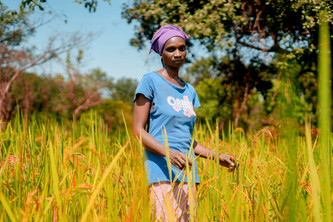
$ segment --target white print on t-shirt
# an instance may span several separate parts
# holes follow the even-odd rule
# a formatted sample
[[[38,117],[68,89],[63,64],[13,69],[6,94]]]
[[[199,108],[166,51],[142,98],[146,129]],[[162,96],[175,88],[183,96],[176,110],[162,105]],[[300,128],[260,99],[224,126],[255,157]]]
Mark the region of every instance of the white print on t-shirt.
[[[184,115],[188,117],[189,119],[193,114],[194,116],[196,115],[193,109],[193,105],[192,102],[189,101],[188,96],[183,96],[183,99],[175,99],[174,97],[170,96],[167,99],[168,104],[172,106],[174,110],[178,112],[181,110],[185,111],[184,112]]]

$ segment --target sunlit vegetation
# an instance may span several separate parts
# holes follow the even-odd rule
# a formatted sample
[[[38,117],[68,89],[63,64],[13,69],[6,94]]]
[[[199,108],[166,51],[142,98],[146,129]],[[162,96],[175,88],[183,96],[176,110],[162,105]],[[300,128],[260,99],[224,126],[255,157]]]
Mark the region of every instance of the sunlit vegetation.
[[[19,117],[15,118],[1,135],[1,167],[0,220],[31,220],[35,221],[66,220],[71,221],[75,220],[144,221],[150,217],[150,210],[142,158],[142,147],[131,134],[125,132],[111,137],[103,121],[90,112],[91,120],[89,125],[78,122],[69,128],[51,118],[38,117],[30,121],[25,121]],[[281,122],[280,128],[274,135],[272,129],[266,128],[246,135],[240,127],[220,134],[219,130],[208,123],[197,125],[194,136],[201,143],[210,148],[217,147],[219,152],[232,153],[237,157],[238,167],[234,173],[230,173],[214,161],[198,158],[198,164],[201,183],[193,197],[197,205],[196,218],[200,221],[257,221],[298,219],[302,221],[309,221],[322,217],[323,207],[318,201],[324,194],[320,192],[320,185],[324,178],[318,176],[324,167],[320,159],[322,148],[316,135],[311,135],[310,124],[300,128],[291,121]]]
[[[106,74],[97,69],[84,75],[68,65],[69,79],[62,76],[46,78],[30,73],[23,72],[27,66],[21,67],[19,75],[14,78],[16,72],[11,63],[20,60],[9,57],[1,62],[2,80],[2,88],[0,129],[0,221],[155,221],[151,214],[143,160],[143,147],[134,137],[131,132],[132,95],[137,81],[123,79],[115,82],[109,78],[109,97],[104,97],[100,83],[107,81]],[[296,58],[298,53],[277,57],[274,66],[275,77],[269,79],[271,89],[260,96],[250,83],[237,86],[234,78],[216,80],[209,75],[198,79],[197,89],[202,95],[202,104],[207,105],[197,112],[201,115],[192,135],[198,142],[211,149],[236,156],[238,166],[234,172],[230,173],[216,162],[196,157],[198,162],[200,184],[195,193],[189,192],[189,199],[194,207],[190,211],[191,221],[332,221],[332,171],[332,102],[330,36],[329,32],[330,24],[322,23],[318,44],[306,49],[319,54],[319,59],[315,67],[311,59],[311,70],[303,73],[304,64],[295,65],[305,57]],[[210,64],[217,65],[213,59],[202,59],[188,70],[204,74],[200,68],[209,65],[205,72],[211,68]],[[92,94],[88,92],[97,92],[93,105],[74,116],[75,111]],[[12,48],[13,41],[1,47],[15,54],[29,56]],[[235,102],[219,107],[222,97]],[[192,171],[186,168],[190,186],[195,186],[191,181]],[[231,66],[233,62],[220,67],[220,71]],[[301,1],[298,11],[309,1]],[[7,20],[16,15],[6,13]],[[270,75],[272,69],[266,69],[264,74]],[[252,67],[242,65],[237,68],[248,69]],[[267,117],[264,124],[260,123],[263,117]],[[311,58],[317,59],[317,54],[311,54]],[[168,6],[178,4],[177,0]],[[247,112],[251,109],[258,113]],[[174,212],[169,208],[169,215]],[[225,7],[222,14],[227,12]],[[238,101],[233,99],[238,96]]]

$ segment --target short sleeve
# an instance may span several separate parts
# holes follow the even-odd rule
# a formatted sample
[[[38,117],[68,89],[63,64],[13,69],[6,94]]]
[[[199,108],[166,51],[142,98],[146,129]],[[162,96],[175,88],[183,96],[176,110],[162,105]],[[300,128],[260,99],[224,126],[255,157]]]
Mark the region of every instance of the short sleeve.
[[[196,92],[197,91],[194,91],[193,106],[194,110],[195,109],[201,106],[199,101],[198,96]]]
[[[135,93],[133,103],[137,98],[138,94],[142,94],[148,99],[152,101],[153,99],[153,90],[151,82],[152,82],[152,80],[146,73],[141,80],[138,85]]]
[[[199,100],[198,96],[196,92],[196,91],[192,85],[189,84],[187,85],[189,89],[193,95],[192,103],[193,105],[193,109],[195,109],[201,106]]]

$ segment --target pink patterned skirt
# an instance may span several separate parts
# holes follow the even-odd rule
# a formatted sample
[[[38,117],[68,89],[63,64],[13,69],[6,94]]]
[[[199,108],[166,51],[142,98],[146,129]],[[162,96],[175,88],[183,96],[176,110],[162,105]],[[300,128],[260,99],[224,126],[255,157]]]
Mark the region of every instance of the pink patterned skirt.
[[[155,217],[157,221],[171,221],[168,219],[171,215],[177,221],[189,221],[190,211],[190,204],[188,190],[189,192],[189,187],[187,183],[180,185],[180,183],[174,183],[173,188],[171,182],[162,182],[160,183],[155,183],[150,185],[149,190],[149,194],[150,200],[152,204],[152,211],[153,217]],[[193,194],[195,195],[196,185],[193,190],[194,190]]]

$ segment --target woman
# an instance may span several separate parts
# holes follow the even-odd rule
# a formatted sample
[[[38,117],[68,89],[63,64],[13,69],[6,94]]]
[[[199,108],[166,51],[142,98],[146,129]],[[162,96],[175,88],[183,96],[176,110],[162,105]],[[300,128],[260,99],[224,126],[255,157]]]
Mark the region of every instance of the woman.
[[[196,92],[192,86],[179,77],[179,70],[185,60],[187,51],[185,42],[188,38],[186,34],[178,27],[171,25],[167,25],[160,28],[153,37],[150,52],[154,51],[160,55],[163,64],[163,68],[157,71],[146,74],[140,82],[136,90],[134,101],[133,124],[133,131],[137,138],[141,141],[145,148],[145,166],[147,173],[149,188],[149,192],[152,199],[155,215],[158,220],[167,220],[165,201],[165,196],[170,201],[176,213],[177,219],[181,221],[188,221],[189,217],[189,209],[187,177],[184,175],[186,163],[195,170],[195,183],[199,183],[196,161],[188,158],[192,140],[192,133],[196,117],[194,109],[200,106]],[[219,158],[220,164],[226,167],[231,171],[235,169],[234,157],[231,155],[221,154],[217,157],[213,151],[194,141],[193,148],[195,155],[211,159]],[[171,171],[168,170],[167,153],[171,163]]]

